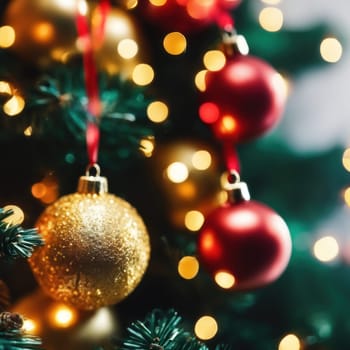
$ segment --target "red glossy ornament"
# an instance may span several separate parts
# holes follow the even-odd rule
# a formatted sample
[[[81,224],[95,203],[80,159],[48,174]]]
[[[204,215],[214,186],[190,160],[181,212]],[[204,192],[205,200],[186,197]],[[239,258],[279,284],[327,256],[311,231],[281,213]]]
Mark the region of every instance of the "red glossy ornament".
[[[289,261],[291,253],[291,240],[289,230],[283,219],[273,210],[267,206],[256,201],[249,200],[249,194],[245,183],[234,184],[230,200],[225,204],[215,209],[208,216],[199,234],[198,247],[198,252],[200,260],[205,269],[209,271],[214,278],[220,272],[229,273],[234,280],[232,290],[242,290],[258,288],[268,284],[277,279],[285,269]]]
[[[201,102],[199,109],[200,118],[205,122],[211,124],[215,136],[222,141],[231,141],[237,143],[241,143],[255,138],[263,134],[273,128],[278,122],[283,114],[286,96],[285,91],[285,87],[282,77],[268,63],[254,56],[238,54],[231,56],[227,56],[227,61],[222,69],[218,71],[208,71],[206,74],[206,89],[200,94]]]
[[[195,32],[202,29],[220,19],[220,16],[227,11],[236,7],[240,4],[241,0],[216,0],[208,2],[204,2],[201,0],[167,0],[163,5],[155,5],[146,0],[144,1],[140,1],[138,9],[140,10],[144,18],[153,24],[165,30],[185,32],[186,33]]]

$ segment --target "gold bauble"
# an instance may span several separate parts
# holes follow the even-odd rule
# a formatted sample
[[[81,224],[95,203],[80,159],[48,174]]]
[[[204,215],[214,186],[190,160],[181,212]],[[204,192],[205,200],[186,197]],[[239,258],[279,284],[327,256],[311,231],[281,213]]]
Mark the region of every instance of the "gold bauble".
[[[15,52],[40,67],[45,67],[56,61],[66,63],[71,58],[81,53],[76,27],[76,17],[77,1],[50,0],[13,0],[9,4],[4,15],[4,24],[9,25],[15,30],[15,43],[8,49]],[[145,40],[141,37],[141,32],[136,21],[128,11],[120,8],[112,7],[109,12],[106,19],[104,37],[104,41],[97,40],[93,43],[96,61],[98,68],[111,74],[121,73],[124,77],[130,77],[132,70],[136,64],[147,61],[144,44]],[[130,39],[138,44],[138,50],[135,55],[126,59],[120,56],[118,52],[118,44],[125,39]],[[93,7],[96,3],[89,4],[90,23],[97,22],[98,13]]]
[[[182,229],[185,228],[185,218],[187,213],[194,210],[201,212],[204,216],[208,213],[220,203],[220,171],[216,153],[214,149],[204,142],[200,140],[192,140],[183,139],[163,142],[156,147],[152,157],[152,171],[166,202],[166,207],[168,211],[169,219],[173,225]],[[177,182],[172,181],[169,177],[169,166],[175,163],[182,165],[188,171],[188,176],[182,180]],[[196,160],[201,162],[201,153],[209,157],[207,165],[199,163],[205,167],[196,166]]]
[[[27,334],[38,336],[42,339],[44,350],[94,350],[103,345],[103,349],[109,349],[108,345],[111,344],[111,338],[121,336],[120,325],[116,312],[110,307],[105,307],[92,311],[81,311],[59,302],[53,300],[44,294],[42,290],[35,290],[34,292],[19,299],[11,308],[11,312],[18,313],[24,316],[24,329]]]
[[[132,292],[139,283],[147,267],[150,255],[150,241],[144,222],[135,209],[127,201],[107,192],[107,179],[99,176],[81,176],[77,193],[64,196],[46,208],[39,218],[36,224],[45,241],[45,245],[36,250],[29,261],[35,277],[44,291],[53,298],[70,304],[80,309],[90,310],[117,303],[122,300]]]

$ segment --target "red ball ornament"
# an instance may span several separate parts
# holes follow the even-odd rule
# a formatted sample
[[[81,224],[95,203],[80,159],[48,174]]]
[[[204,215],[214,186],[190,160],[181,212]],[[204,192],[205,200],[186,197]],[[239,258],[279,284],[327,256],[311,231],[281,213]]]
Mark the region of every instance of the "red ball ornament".
[[[285,91],[285,86],[282,77],[268,64],[264,61],[254,56],[238,54],[226,57],[226,62],[223,68],[218,71],[208,71],[206,74],[206,89],[200,94],[201,104],[199,108],[199,116],[205,122],[211,124],[214,134],[218,140],[239,143],[248,141],[257,137],[268,131],[277,124],[284,110],[286,96]]]
[[[165,30],[174,31],[178,31],[188,33],[195,32],[202,29],[218,20],[221,15],[231,9],[235,8],[240,4],[241,0],[216,0],[208,2],[204,2],[201,0],[168,0],[162,4],[156,5],[147,0],[139,2],[139,9],[145,19]]]
[[[225,204],[215,209],[208,216],[199,234],[198,247],[198,253],[201,262],[219,284],[217,277],[222,273],[231,277],[233,285],[226,287],[235,290],[244,290],[257,288],[269,284],[278,278],[285,269],[289,261],[291,253],[291,240],[289,230],[283,219],[274,211],[267,206],[256,201],[249,200],[249,194],[245,183],[241,182],[231,185],[230,200]]]

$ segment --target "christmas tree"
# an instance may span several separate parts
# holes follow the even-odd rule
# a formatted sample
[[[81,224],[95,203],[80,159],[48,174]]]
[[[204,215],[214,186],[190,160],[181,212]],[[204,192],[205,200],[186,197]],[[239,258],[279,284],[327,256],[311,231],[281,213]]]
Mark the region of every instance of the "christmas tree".
[[[0,193],[0,254],[3,259],[0,271],[0,349],[94,350],[139,349],[250,349],[255,350],[349,349],[347,308],[349,260],[347,236],[349,192],[346,170],[350,170],[343,82],[347,72],[344,52],[347,4],[329,4],[248,0],[99,0],[5,0],[0,3],[0,142],[3,152]]]

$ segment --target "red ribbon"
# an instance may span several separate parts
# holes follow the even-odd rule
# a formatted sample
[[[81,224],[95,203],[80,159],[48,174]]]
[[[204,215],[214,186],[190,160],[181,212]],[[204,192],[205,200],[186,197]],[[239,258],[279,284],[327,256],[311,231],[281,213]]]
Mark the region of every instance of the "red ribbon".
[[[76,18],[76,25],[78,36],[82,45],[83,55],[83,62],[85,82],[85,88],[88,100],[87,109],[93,120],[87,121],[86,136],[87,150],[89,162],[90,165],[97,163],[100,134],[100,131],[98,126],[99,120],[102,110],[102,105],[99,94],[98,78],[94,55],[94,43],[96,39],[99,44],[103,41],[107,16],[110,8],[109,0],[100,0],[96,10],[100,20],[97,27],[92,28],[91,33],[88,20],[86,14],[77,9]]]
[[[223,153],[226,166],[228,173],[230,173],[233,171],[240,172],[240,163],[238,155],[234,142],[228,141],[224,141],[223,144]]]

